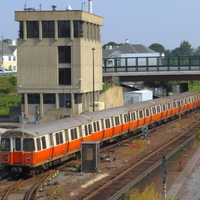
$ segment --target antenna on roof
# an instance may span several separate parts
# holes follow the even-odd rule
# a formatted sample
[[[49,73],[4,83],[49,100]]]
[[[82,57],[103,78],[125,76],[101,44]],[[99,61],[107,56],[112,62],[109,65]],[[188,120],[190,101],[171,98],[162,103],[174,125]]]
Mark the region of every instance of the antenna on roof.
[[[89,13],[93,13],[93,0],[88,0],[88,11]]]
[[[39,4],[39,9],[41,12],[42,8],[42,4]]]
[[[27,8],[27,0],[25,0],[24,6],[24,10],[28,9]]]
[[[84,0],[82,0],[81,5],[81,10],[84,11],[85,11],[86,3],[86,1]]]

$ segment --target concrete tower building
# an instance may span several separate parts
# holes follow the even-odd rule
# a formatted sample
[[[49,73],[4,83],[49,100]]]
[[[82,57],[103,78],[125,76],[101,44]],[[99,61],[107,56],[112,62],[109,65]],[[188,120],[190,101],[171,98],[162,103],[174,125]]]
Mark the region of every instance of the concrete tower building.
[[[41,116],[45,115],[48,111],[61,109],[65,110],[67,115],[78,114],[89,110],[93,102],[93,90],[95,93],[95,100],[98,100],[99,91],[102,89],[102,47],[100,39],[100,28],[103,22],[103,18],[88,12],[76,10],[56,10],[54,6],[54,10],[42,11],[29,10],[21,11],[16,11],[16,19],[19,23],[18,58],[18,70],[17,74],[18,82],[18,91],[22,96],[23,100],[22,105],[23,112],[28,116],[33,115],[38,110]]]

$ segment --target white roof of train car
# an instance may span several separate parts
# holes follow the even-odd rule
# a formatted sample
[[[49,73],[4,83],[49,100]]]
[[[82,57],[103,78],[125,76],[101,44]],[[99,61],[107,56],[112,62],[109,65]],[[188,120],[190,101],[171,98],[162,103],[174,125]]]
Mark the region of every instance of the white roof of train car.
[[[77,127],[81,125],[90,123],[101,119],[105,119],[110,117],[112,116],[116,116],[121,114],[126,113],[129,111],[134,111],[139,109],[143,109],[146,106],[151,107],[155,105],[157,105],[164,102],[168,102],[171,100],[175,100],[184,97],[195,95],[200,93],[182,93],[182,94],[174,96],[167,97],[153,100],[135,104],[121,107],[113,108],[105,110],[92,113],[85,113],[75,117],[63,119],[52,122],[40,124],[34,124],[36,125],[30,124],[24,125],[24,128],[19,128],[7,131],[7,133],[14,133],[19,132],[29,134],[33,136],[40,136],[51,133],[58,132],[62,130]]]

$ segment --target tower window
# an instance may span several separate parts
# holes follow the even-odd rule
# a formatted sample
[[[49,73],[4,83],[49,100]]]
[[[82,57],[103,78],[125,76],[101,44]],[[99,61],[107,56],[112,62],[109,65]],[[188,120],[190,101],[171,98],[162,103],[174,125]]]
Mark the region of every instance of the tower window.
[[[55,36],[55,26],[54,21],[42,21],[42,30],[43,38],[54,38]]]
[[[39,38],[39,22],[37,21],[27,21],[27,38]]]
[[[71,68],[59,68],[59,85],[71,85]]]
[[[62,63],[71,63],[71,47],[69,46],[59,46],[58,49],[58,57],[60,65]]]
[[[70,36],[70,21],[58,21],[58,37],[61,38],[69,38]]]

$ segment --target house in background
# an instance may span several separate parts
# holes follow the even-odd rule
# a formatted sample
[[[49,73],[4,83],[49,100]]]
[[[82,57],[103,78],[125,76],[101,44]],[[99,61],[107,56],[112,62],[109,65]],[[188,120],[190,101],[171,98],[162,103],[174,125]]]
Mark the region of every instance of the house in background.
[[[104,62],[104,66],[112,68],[113,67],[117,66],[122,68],[126,66],[132,67],[139,66],[137,67],[151,66],[155,66],[161,62],[161,57],[164,56],[160,54],[143,45],[139,44],[133,44],[125,43],[123,44],[119,44],[111,45],[109,44],[104,46],[103,54]]]
[[[16,72],[17,70],[17,51],[16,42],[15,40],[11,40],[7,39],[7,40],[0,41],[0,66],[5,69],[3,70],[10,71]]]

